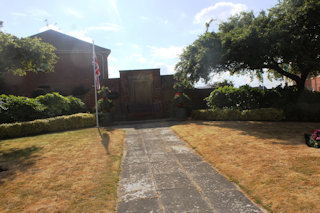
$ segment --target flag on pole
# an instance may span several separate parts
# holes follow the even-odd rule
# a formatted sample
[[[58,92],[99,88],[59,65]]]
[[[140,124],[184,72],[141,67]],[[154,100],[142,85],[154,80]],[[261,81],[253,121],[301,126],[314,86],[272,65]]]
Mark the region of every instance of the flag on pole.
[[[98,90],[100,90],[100,71],[97,58],[95,52],[94,46],[94,42],[92,43],[93,49],[93,58],[92,62],[94,73],[93,71],[94,77],[94,83],[95,89],[94,94],[95,92],[95,97],[96,115],[96,120],[97,128],[99,128],[98,108],[97,93]]]
[[[100,84],[100,71],[97,58],[95,53],[94,46],[93,47],[93,62],[92,62],[94,65],[94,70],[96,81],[96,88],[98,92],[101,89]]]

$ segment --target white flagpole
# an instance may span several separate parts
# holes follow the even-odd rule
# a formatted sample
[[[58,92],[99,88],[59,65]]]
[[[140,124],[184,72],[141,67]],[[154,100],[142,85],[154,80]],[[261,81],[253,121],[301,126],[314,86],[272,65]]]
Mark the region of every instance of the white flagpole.
[[[93,58],[92,56],[93,64],[93,70],[94,78],[95,94],[95,98],[96,114],[96,122],[97,126],[95,127],[99,128],[98,112],[97,97],[97,84],[96,80],[97,82],[96,75],[95,59],[96,55],[95,55],[94,40],[93,43]]]

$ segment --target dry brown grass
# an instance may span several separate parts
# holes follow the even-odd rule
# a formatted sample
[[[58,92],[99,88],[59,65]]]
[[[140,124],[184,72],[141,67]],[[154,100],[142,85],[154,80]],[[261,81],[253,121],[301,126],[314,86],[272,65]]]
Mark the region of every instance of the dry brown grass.
[[[305,145],[304,138],[304,133],[310,133],[311,129],[320,128],[320,123],[292,123],[286,122],[282,123],[264,122],[190,122],[172,127],[175,132],[201,155],[206,161],[210,163],[223,174],[236,183],[252,198],[270,211],[277,212],[320,212],[320,149],[310,148]]]
[[[0,172],[0,212],[114,212],[116,204],[117,194],[116,186],[119,179],[120,166],[123,146],[124,132],[120,130],[102,130],[102,133],[106,133],[104,140],[102,140],[96,128],[89,128],[80,130],[7,140],[0,141],[0,164],[2,168],[7,168],[7,171]],[[109,154],[107,154],[106,146],[109,141]]]

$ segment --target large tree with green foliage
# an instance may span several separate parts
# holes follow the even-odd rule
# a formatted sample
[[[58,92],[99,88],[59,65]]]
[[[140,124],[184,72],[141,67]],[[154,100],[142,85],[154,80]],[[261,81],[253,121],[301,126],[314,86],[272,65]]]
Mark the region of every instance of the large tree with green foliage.
[[[58,57],[54,54],[55,47],[47,43],[43,42],[38,38],[19,38],[10,34],[0,32],[0,74],[8,71],[18,75],[25,75],[29,71],[35,72],[40,70],[44,72],[49,72],[54,71],[54,65],[56,64]]]
[[[230,17],[226,22],[219,24],[219,32],[206,32],[190,45],[186,47],[180,57],[180,61],[176,65],[176,78],[185,83],[189,83],[193,84],[201,79],[209,82],[211,73],[212,74],[228,71],[232,74],[236,73],[241,74],[253,73],[261,79],[263,73],[267,70],[269,74],[274,77],[281,77],[285,76],[296,82],[297,86],[301,91],[304,87],[305,81],[310,76],[318,75],[320,70],[320,1],[316,0],[280,0],[278,4],[269,10],[269,13],[262,11],[255,16],[253,12],[244,12],[238,15]]]

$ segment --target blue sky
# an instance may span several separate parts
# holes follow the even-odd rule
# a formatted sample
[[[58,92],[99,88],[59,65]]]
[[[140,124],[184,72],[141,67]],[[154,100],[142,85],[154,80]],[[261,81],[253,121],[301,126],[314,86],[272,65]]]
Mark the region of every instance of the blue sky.
[[[0,15],[0,20],[4,22],[2,31],[21,37],[26,37],[48,29],[54,29],[86,41],[93,41],[98,45],[112,50],[109,59],[109,77],[119,77],[119,70],[155,68],[161,68],[161,74],[174,74],[174,66],[178,60],[178,56],[182,51],[184,47],[192,43],[199,35],[205,31],[205,22],[213,18],[221,22],[231,15],[243,11],[253,11],[257,14],[261,9],[266,10],[276,4],[278,0],[266,0],[262,1],[250,0],[217,1],[211,0],[92,0],[88,1],[80,0],[55,0],[47,1],[39,0],[17,1],[1,0]],[[220,76],[213,76],[212,81],[220,81],[226,78],[234,81],[238,85],[249,83],[254,86],[261,84],[255,79],[252,83],[249,76],[230,77],[225,74]],[[280,82],[272,82],[265,80],[263,84],[268,87],[275,86]],[[217,30],[217,24],[213,24],[210,30]]]

